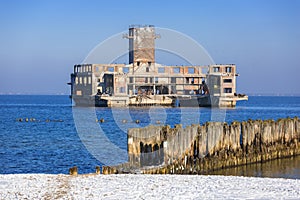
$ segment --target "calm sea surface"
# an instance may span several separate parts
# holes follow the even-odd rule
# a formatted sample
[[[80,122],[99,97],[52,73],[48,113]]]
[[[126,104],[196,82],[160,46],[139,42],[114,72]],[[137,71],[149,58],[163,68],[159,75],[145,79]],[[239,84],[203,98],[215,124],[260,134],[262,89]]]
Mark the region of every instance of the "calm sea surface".
[[[238,102],[237,107],[233,109],[186,108],[166,108],[160,107],[138,108],[74,108],[68,96],[0,95],[0,174],[23,173],[48,173],[52,174],[67,173],[70,167],[76,165],[79,169],[79,173],[88,173],[93,172],[96,165],[110,164],[109,160],[118,163],[124,162],[128,159],[126,153],[127,145],[126,130],[131,127],[139,127],[151,124],[169,124],[173,126],[180,123],[185,126],[195,123],[204,123],[208,121],[224,121],[228,122],[252,119],[273,119],[300,116],[300,97],[278,97],[250,96],[248,101]],[[266,163],[234,168],[217,172],[217,174],[271,177],[278,177],[300,179],[300,157],[289,159],[283,159],[279,161],[273,161]],[[93,141],[102,143],[98,149],[94,148],[96,144],[91,144],[91,137]],[[95,121],[102,118],[105,122],[101,123]],[[101,133],[100,138],[94,133]],[[110,149],[117,149],[116,152]],[[136,124],[137,119],[140,123]]]

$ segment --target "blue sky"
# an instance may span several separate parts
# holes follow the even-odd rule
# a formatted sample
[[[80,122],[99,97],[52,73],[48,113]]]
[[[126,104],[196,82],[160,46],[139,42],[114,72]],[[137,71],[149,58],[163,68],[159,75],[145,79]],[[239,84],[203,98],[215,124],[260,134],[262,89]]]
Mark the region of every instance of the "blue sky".
[[[107,38],[117,33],[127,30],[130,24],[152,24],[158,27],[173,29],[189,36],[202,45],[209,53],[216,63],[235,63],[241,76],[238,79],[238,92],[250,94],[300,94],[299,80],[300,68],[300,1],[295,0],[245,1],[236,0],[186,1],[95,1],[91,0],[57,1],[42,1],[36,0],[20,1],[13,0],[9,1],[0,1],[0,59],[1,63],[0,84],[0,93],[45,94],[69,94],[69,88],[66,84],[69,80],[74,64],[80,63],[95,46]]]

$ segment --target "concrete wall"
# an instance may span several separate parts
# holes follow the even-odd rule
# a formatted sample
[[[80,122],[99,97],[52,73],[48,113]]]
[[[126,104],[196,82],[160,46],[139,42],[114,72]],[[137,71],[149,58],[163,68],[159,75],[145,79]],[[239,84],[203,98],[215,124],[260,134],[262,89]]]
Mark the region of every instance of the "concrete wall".
[[[143,128],[136,128],[128,130],[128,144],[129,162],[121,167],[111,167],[111,170],[106,169],[105,173],[121,173],[129,169],[135,169],[130,172],[149,173],[201,174],[218,169],[259,162],[263,162],[269,160],[300,155],[300,120],[297,117],[293,118],[280,119],[276,121],[272,120],[250,120],[242,122],[234,122],[229,124],[218,122],[209,122],[203,125],[193,125],[183,128],[180,124],[173,128],[166,126],[151,126]]]

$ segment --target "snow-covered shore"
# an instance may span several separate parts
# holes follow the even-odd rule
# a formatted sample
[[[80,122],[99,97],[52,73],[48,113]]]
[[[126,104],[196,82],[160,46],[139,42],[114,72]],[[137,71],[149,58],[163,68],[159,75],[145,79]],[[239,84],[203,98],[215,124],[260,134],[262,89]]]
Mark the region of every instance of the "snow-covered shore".
[[[81,175],[77,176],[61,175],[33,174],[15,174],[11,175],[0,175],[0,199],[125,199],[204,199],[228,198],[233,199],[277,199],[281,198],[286,199],[300,199],[300,180],[263,178],[245,177],[223,176],[182,175]]]

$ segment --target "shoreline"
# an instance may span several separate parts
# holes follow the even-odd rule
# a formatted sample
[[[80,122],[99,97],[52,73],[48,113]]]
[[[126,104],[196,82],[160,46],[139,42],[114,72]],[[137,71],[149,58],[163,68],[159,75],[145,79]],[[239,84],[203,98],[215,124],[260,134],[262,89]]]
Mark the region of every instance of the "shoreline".
[[[210,199],[215,198],[232,198],[239,199],[252,198],[257,199],[300,198],[300,180],[296,179],[272,178],[210,175],[143,175],[129,174],[107,175],[98,175],[92,174],[73,176],[61,174],[8,174],[6,175],[0,175],[0,199],[55,199],[59,198],[72,199],[104,199],[124,199],[125,196],[128,199],[139,199],[143,198],[152,199],[171,199],[176,198],[193,199],[206,198]]]

